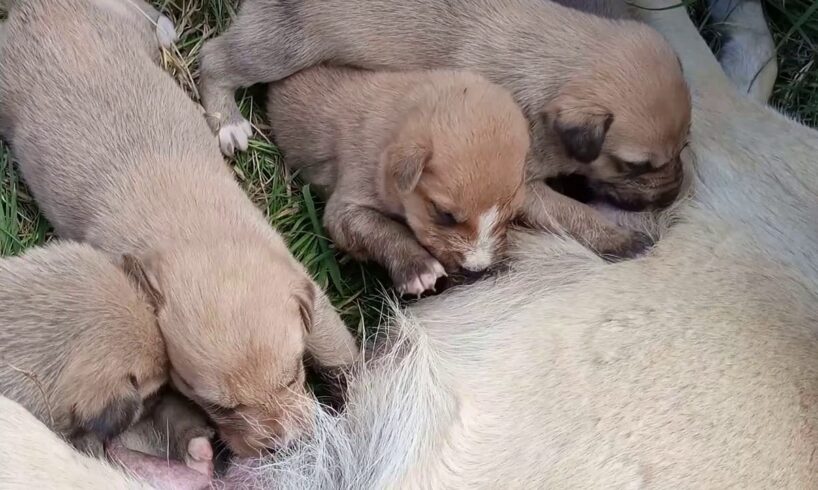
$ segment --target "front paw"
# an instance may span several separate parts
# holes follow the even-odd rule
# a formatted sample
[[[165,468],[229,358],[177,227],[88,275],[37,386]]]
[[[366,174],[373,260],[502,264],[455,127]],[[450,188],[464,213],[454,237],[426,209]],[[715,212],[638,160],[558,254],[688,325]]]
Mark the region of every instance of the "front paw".
[[[212,478],[214,469],[214,452],[211,443],[211,439],[213,435],[212,429],[209,434],[202,435],[189,439],[186,445],[186,454],[184,459],[187,467],[209,478]]]
[[[610,262],[616,262],[637,257],[641,255],[654,245],[654,240],[648,235],[641,232],[629,230],[617,229],[608,235],[598,244],[593,248],[601,257]]]
[[[414,257],[401,263],[397,267],[393,268],[392,277],[394,285],[401,295],[412,295],[418,297],[427,291],[434,291],[436,282],[442,277],[446,276],[445,268],[432,256],[427,254],[426,256]]]
[[[221,126],[218,131],[219,144],[222,152],[225,156],[232,157],[238,151],[242,152],[247,150],[249,146],[249,139],[252,134],[252,127],[249,121],[242,119],[226,123]]]

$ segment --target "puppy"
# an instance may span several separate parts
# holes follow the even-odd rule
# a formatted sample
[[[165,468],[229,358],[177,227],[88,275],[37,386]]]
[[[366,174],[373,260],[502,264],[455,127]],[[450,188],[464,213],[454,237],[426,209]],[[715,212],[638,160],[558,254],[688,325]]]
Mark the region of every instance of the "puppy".
[[[477,75],[445,71],[393,73],[361,71],[347,68],[315,67],[271,86],[269,93],[269,115],[277,143],[285,153],[289,169],[302,172],[305,179],[330,196],[324,218],[326,229],[339,247],[361,260],[374,260],[387,268],[399,292],[417,295],[434,288],[436,281],[448,271],[483,272],[502,255],[508,222],[519,213],[523,200],[525,158],[529,147],[527,122],[509,92]]]
[[[186,466],[200,473],[208,478],[212,478],[214,469],[214,454],[211,441],[216,434],[201,409],[177,394],[169,390],[165,390],[158,395],[149,415],[115,439],[112,448],[121,447],[165,460],[172,460],[184,462]]]
[[[559,174],[583,174],[600,196],[632,211],[668,206],[679,194],[683,179],[679,154],[687,139],[692,105],[678,59],[664,38],[646,25],[634,21],[605,19],[542,0],[420,0],[406,3],[398,0],[307,0],[296,2],[280,0],[246,0],[235,22],[223,35],[204,44],[201,59],[201,95],[212,126],[217,130],[224,153],[246,148],[250,127],[239,112],[233,96],[237,87],[280,80],[300,70],[324,62],[370,69],[457,68],[476,72],[511,90],[531,124],[533,149],[527,172],[531,185],[526,205],[527,223],[541,228],[568,233],[602,254],[628,258],[646,248],[645,236],[616,227],[590,208],[557,195],[542,181]]]
[[[0,393],[20,403],[51,428],[83,449],[101,455],[101,443],[128,428],[142,413],[144,400],[168,380],[168,361],[154,311],[156,295],[151,286],[145,283],[137,262],[127,257],[117,264],[104,254],[86,245],[66,242],[33,249],[22,256],[0,259]]]
[[[145,280],[158,294],[158,323],[167,345],[173,384],[206,411],[231,449],[244,456],[286,443],[309,427],[314,401],[305,391],[303,357],[307,352],[321,366],[338,367],[352,362],[358,353],[355,341],[323,294],[244,193],[223,161],[198,108],[157,64],[157,27],[146,19],[147,4],[137,9],[133,0],[31,0],[14,5],[5,26],[5,41],[0,50],[0,133],[10,142],[24,177],[44,213],[60,236],[86,241],[109,253],[131,253],[140,264]]]

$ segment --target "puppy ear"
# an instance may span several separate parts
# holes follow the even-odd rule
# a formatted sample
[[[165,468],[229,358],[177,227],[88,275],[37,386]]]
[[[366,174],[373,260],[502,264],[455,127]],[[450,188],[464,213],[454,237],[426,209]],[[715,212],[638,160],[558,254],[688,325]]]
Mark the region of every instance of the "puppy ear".
[[[315,292],[315,287],[310,281],[303,287],[295,292],[295,297],[297,301],[302,322],[308,335],[312,332],[313,328],[314,316]]]
[[[358,358],[360,352],[355,339],[346,326],[324,292],[315,288],[313,326],[307,338],[307,351],[318,368],[332,368],[348,366],[354,363]]]
[[[121,259],[122,263],[122,267],[127,276],[132,280],[137,287],[147,295],[151,304],[155,311],[159,311],[164,305],[164,298],[160,291],[156,275],[157,263],[156,257],[150,257],[145,260],[141,260],[130,254],[124,254]]]
[[[398,191],[404,193],[411,192],[418,183],[426,165],[432,156],[432,145],[427,135],[419,130],[403,128],[396,141],[389,145],[384,151],[382,159],[387,178],[393,181]]]
[[[614,119],[614,115],[602,107],[579,104],[574,101],[564,99],[556,102],[552,109],[547,112],[545,118],[552,122],[551,126],[558,136],[567,156],[582,163],[589,163],[598,158],[601,152],[606,135]]]

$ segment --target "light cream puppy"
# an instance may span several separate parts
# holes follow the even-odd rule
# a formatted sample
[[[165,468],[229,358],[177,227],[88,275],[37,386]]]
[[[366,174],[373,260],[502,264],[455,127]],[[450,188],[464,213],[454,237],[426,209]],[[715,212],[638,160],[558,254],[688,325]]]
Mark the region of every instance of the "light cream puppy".
[[[372,260],[387,268],[398,291],[415,296],[435,288],[436,281],[448,272],[478,275],[503,259],[508,225],[520,214],[524,198],[524,165],[529,146],[528,123],[508,91],[474,74],[454,71],[374,72],[335,67],[317,67],[301,72],[269,87],[269,116],[278,146],[283,150],[288,168],[297,172],[329,197],[324,217],[325,226],[338,247],[361,260]]]
[[[157,315],[172,367],[171,376],[176,387],[207,410],[224,439],[235,452],[248,456],[285,443],[308,428],[315,401],[305,389],[303,359],[308,352],[320,366],[337,367],[352,362],[357,352],[356,344],[327,299],[237,184],[229,168],[225,165],[199,109],[158,65],[157,29],[134,0],[29,0],[14,4],[4,27],[6,34],[0,50],[0,134],[9,141],[23,175],[39,205],[60,236],[88,242],[109,253],[134,255],[140,263],[146,279],[161,297]]]

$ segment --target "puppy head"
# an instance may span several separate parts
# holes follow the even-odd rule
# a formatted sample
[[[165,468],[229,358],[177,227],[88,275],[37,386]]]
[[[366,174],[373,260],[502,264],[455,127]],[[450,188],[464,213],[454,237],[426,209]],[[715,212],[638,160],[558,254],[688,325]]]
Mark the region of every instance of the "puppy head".
[[[94,279],[95,292],[92,305],[82,311],[79,307],[75,312],[76,320],[83,323],[83,328],[78,330],[79,337],[71,343],[83,347],[66,353],[67,361],[57,381],[53,399],[60,403],[57,413],[70,413],[73,437],[95,436],[101,441],[108,440],[125,430],[137,420],[143,411],[145,400],[158,391],[168,380],[168,363],[165,344],[156,320],[156,307],[162,300],[134,267],[131,258],[127,256],[117,263],[100,263]]]
[[[385,198],[398,200],[406,221],[420,243],[450,271],[463,270],[477,272],[487,269],[500,258],[505,248],[507,226],[522,204],[525,160],[529,147],[528,125],[520,110],[506,91],[481,79],[476,79],[471,85],[455,87],[432,96],[409,114],[384,151],[382,158],[385,187],[390,195]]]
[[[150,281],[163,297],[165,302],[158,312],[159,324],[166,341],[172,382],[179,391],[201,406],[214,422],[221,437],[234,452],[242,456],[254,456],[266,449],[283,445],[309,428],[314,401],[306,390],[303,358],[308,335],[313,327],[314,284],[281,244],[280,251],[268,241],[243,236],[241,240],[226,240],[200,244],[187,244],[178,250],[169,250],[144,258],[142,262]]]
[[[601,40],[604,54],[590,61],[587,69],[566,84],[545,111],[546,124],[554,133],[563,152],[573,163],[571,170],[588,177],[595,189],[615,204],[629,210],[641,210],[665,207],[674,201],[680,191],[683,179],[679,155],[687,141],[691,117],[691,98],[677,57],[666,41],[648,26],[628,22],[628,29],[620,29],[613,38]]]

